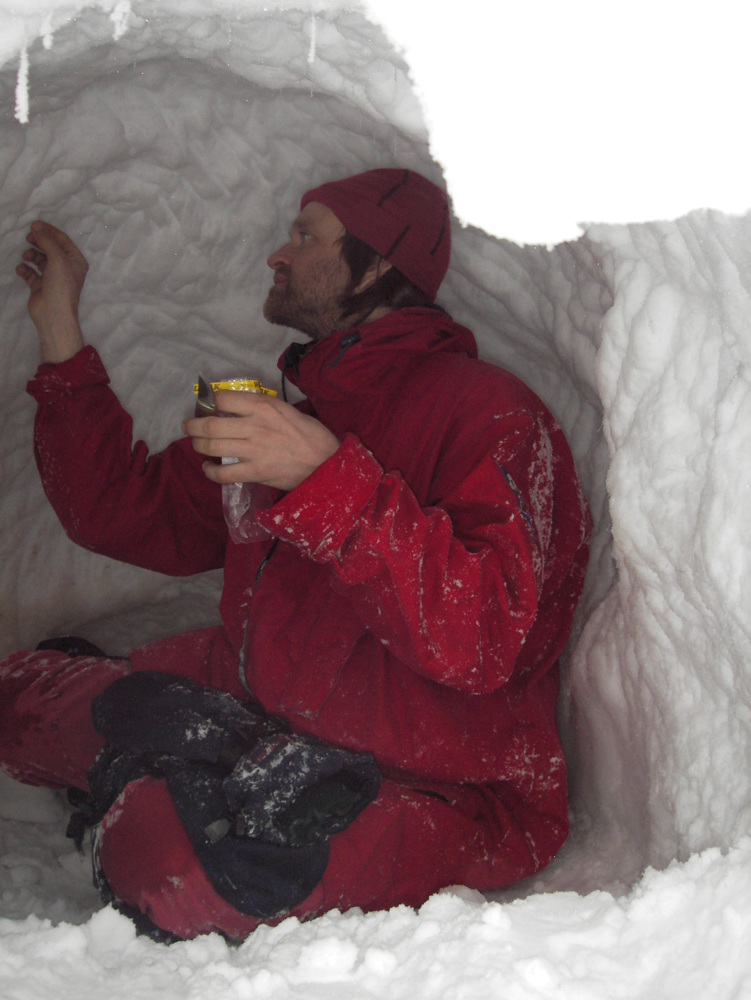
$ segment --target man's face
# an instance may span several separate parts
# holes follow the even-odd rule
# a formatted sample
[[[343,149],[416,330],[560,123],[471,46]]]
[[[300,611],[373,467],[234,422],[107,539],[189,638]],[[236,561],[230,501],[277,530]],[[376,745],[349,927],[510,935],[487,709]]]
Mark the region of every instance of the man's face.
[[[269,322],[297,329],[317,341],[339,329],[342,321],[341,303],[350,283],[350,272],[341,257],[339,239],[346,231],[332,211],[322,204],[309,202],[291,226],[289,242],[269,257],[268,264],[274,271],[274,283],[264,304],[264,315]]]

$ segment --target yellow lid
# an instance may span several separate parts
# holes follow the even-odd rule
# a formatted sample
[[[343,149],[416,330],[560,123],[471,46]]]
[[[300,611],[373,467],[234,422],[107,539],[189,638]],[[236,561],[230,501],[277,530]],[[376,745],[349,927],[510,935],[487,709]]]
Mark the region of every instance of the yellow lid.
[[[259,380],[237,378],[221,381],[215,381],[210,383],[211,387],[214,392],[219,391],[244,391],[268,395],[276,397],[278,395],[277,391],[262,386]],[[198,384],[194,384],[193,389],[195,395],[197,395],[199,390]]]

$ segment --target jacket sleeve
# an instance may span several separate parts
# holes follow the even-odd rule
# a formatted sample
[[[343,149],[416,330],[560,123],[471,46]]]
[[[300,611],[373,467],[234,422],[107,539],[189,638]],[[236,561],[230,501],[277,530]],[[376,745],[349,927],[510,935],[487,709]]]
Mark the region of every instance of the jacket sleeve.
[[[73,358],[58,365],[42,365],[26,389],[38,401],[34,440],[35,456],[45,493],[70,538],[85,548],[116,559],[170,575],[187,575],[223,566],[227,536],[222,510],[221,488],[207,480],[201,469],[203,458],[195,453],[189,441],[179,440],[160,453],[150,456],[144,441],[132,442],[132,421],[110,388],[108,376],[94,348],[86,347]]]
[[[328,563],[334,572],[334,586],[348,594],[365,626],[402,662],[431,680],[477,694],[498,689],[510,679],[521,650],[537,618],[544,577],[555,587],[543,549],[550,549],[551,537],[545,526],[546,518],[531,516],[500,454],[504,444],[485,452],[441,504],[422,508],[400,473],[384,471],[356,437],[348,435],[337,452],[310,477],[262,516],[264,526],[317,562]],[[586,531],[581,506],[572,516],[573,551],[583,547],[586,564]],[[519,449],[518,425],[514,432],[517,468],[531,463],[530,443]],[[571,583],[571,614],[579,595],[580,580]]]

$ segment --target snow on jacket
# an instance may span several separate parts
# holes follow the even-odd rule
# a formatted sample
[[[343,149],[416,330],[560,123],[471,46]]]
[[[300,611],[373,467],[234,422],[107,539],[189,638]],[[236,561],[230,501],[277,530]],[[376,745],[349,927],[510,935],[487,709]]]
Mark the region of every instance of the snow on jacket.
[[[373,752],[385,777],[431,791],[451,784],[483,786],[488,810],[514,819],[530,852],[518,865],[519,878],[547,864],[567,834],[565,768],[555,721],[558,658],[568,636],[586,568],[589,517],[564,435],[540,400],[511,373],[478,360],[473,334],[434,309],[406,309],[286,354],[285,375],[307,396],[303,408],[319,418],[342,442],[339,450],[302,483],[258,516],[270,539],[247,545],[229,541],[222,511],[221,489],[201,473],[202,458],[184,438],[153,457],[142,442],[132,444],[132,422],[110,390],[105,370],[91,346],[63,365],[43,365],[28,389],[38,402],[35,451],[45,490],[71,539],[99,553],[165,573],[190,574],[224,565],[225,581],[221,604],[224,627],[178,637],[132,652],[137,668],[158,656],[161,669],[201,656],[209,684],[240,694],[238,667],[244,684],[268,711],[285,717],[293,727],[344,747]]]

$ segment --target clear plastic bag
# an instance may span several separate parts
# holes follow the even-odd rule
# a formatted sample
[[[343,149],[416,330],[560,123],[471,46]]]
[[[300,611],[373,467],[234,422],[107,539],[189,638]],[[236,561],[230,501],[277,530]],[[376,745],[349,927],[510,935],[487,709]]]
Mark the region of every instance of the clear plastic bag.
[[[269,537],[269,533],[256,520],[257,513],[261,510],[268,509],[273,503],[273,492],[270,487],[258,483],[245,482],[224,484],[222,488],[223,509],[230,536],[235,543],[255,542]]]

